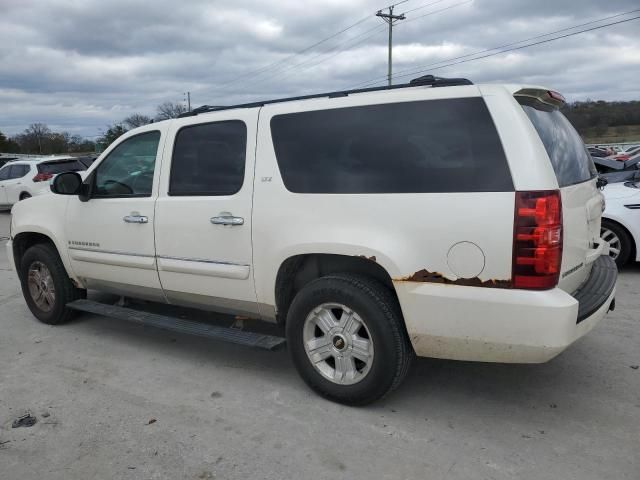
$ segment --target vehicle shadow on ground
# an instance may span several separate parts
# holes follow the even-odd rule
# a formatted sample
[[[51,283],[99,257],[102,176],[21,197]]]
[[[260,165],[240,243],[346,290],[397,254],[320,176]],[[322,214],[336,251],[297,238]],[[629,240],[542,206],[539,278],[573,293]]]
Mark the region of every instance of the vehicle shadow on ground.
[[[476,404],[485,405],[477,412],[497,416],[513,414],[514,410],[548,408],[555,403],[553,395],[569,391],[583,398],[589,398],[594,388],[606,381],[605,371],[593,369],[593,362],[584,362],[585,357],[606,358],[608,351],[600,351],[604,346],[585,338],[545,365],[515,365],[469,362],[422,358],[416,359],[408,377],[399,390],[383,400],[365,408],[374,410],[387,409],[405,413],[424,414],[425,405],[430,405],[456,412],[458,400],[461,412],[471,399]],[[124,321],[90,315],[82,315],[62,328],[79,329],[97,337],[141,350],[153,357],[159,355],[206,368],[228,367],[238,369],[238,375],[245,375],[252,379],[268,377],[275,390],[296,390],[295,395],[308,395],[308,389],[299,378],[285,349],[274,352],[259,350],[141,326]],[[201,312],[199,320],[227,326],[237,320],[231,316]],[[283,334],[274,326],[257,323],[262,333]],[[153,309],[166,312],[166,306],[155,304]],[[104,300],[108,297],[92,294],[90,298]],[[248,320],[249,330],[256,330]]]

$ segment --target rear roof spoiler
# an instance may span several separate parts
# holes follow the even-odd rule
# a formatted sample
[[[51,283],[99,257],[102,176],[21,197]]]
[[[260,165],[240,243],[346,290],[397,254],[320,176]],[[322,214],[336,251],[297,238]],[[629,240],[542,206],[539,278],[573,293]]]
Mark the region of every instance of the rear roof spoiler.
[[[532,88],[524,88],[514,93],[514,96],[531,98],[556,108],[561,108],[566,104],[566,100],[560,93],[553,91],[544,89]]]

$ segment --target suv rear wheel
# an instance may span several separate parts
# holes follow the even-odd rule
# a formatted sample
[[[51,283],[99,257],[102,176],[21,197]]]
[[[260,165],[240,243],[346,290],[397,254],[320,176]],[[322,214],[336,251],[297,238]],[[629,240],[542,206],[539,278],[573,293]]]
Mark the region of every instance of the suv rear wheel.
[[[74,312],[66,307],[66,304],[75,300],[86,297],[86,291],[74,287],[69,278],[57,252],[50,244],[38,244],[31,247],[25,252],[20,265],[20,277],[23,294],[27,304],[34,316],[44,323],[53,325],[62,323],[70,319]]]
[[[312,281],[297,294],[289,309],[286,328],[288,347],[294,363],[303,380],[314,390],[328,399],[350,405],[362,405],[370,403],[393,391],[402,381],[408,372],[414,353],[408,338],[398,303],[389,290],[378,282],[364,276],[349,274],[336,274]]]

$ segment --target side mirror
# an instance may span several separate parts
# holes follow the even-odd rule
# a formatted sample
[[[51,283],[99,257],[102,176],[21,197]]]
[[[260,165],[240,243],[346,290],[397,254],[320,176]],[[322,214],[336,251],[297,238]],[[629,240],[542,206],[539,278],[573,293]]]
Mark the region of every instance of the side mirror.
[[[53,193],[61,195],[79,195],[83,181],[81,176],[76,172],[65,172],[67,173],[62,173],[56,176],[53,181],[50,188]]]

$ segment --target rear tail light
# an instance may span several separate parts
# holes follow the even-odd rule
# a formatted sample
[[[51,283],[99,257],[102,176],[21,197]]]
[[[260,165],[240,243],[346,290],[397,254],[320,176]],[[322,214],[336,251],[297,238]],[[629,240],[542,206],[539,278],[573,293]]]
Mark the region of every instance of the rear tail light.
[[[543,290],[553,288],[558,284],[562,257],[562,208],[560,192],[556,191],[538,191],[516,192],[513,249],[513,257],[512,276],[514,288]]]
[[[32,178],[33,182],[38,182],[47,181],[51,179],[54,175],[50,173],[39,173],[34,177]]]

